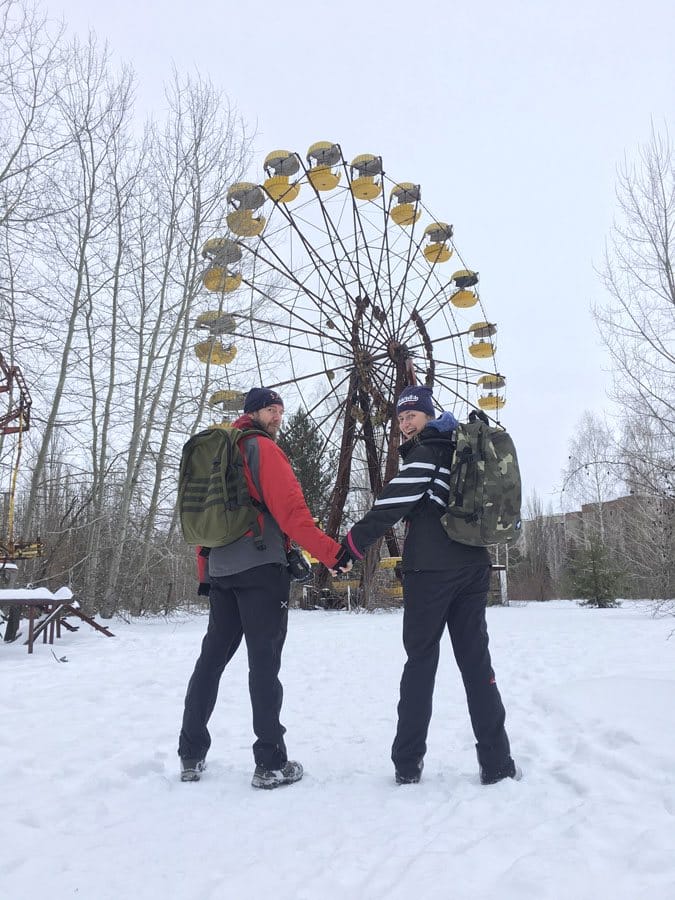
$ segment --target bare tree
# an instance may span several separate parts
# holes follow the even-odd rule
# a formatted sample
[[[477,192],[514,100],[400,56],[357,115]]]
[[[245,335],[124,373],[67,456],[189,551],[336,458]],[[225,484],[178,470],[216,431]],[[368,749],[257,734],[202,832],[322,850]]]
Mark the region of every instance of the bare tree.
[[[109,76],[107,50],[100,51],[93,35],[84,46],[76,42],[71,46],[69,59],[70,79],[59,93],[59,112],[72,137],[72,151],[59,167],[53,167],[51,192],[59,195],[64,211],[47,223],[54,259],[55,274],[51,279],[51,297],[34,316],[52,337],[60,322],[65,320],[47,417],[42,427],[41,442],[34,463],[23,528],[30,525],[42,479],[48,452],[56,429],[68,423],[73,433],[87,417],[87,392],[82,390],[86,371],[81,364],[84,346],[85,318],[95,283],[109,279],[109,274],[100,264],[96,246],[107,241],[116,218],[114,194],[108,178],[111,168],[108,162],[118,134],[129,112],[132,80],[129,72],[123,72],[116,78]]]
[[[649,142],[641,148],[635,161],[625,161],[618,174],[617,193],[618,213],[605,257],[603,279],[610,296],[608,303],[596,305],[593,311],[602,339],[609,352],[614,370],[614,397],[620,405],[625,426],[621,447],[625,471],[624,478],[634,492],[665,498],[675,497],[675,275],[672,267],[675,250],[675,149],[667,132],[660,135],[653,128]]]
[[[621,463],[613,433],[603,418],[586,409],[581,417],[569,445],[568,463],[563,474],[563,495],[572,499],[577,505],[592,504],[596,510],[597,528],[601,540],[605,540],[605,528],[604,503],[620,493],[621,481],[620,475]]]
[[[509,551],[509,599],[542,601],[551,599],[555,594],[550,562],[555,554],[555,526],[551,513],[545,514],[540,498],[534,491],[527,501],[524,518],[522,539]]]
[[[139,544],[138,569],[131,589],[138,593],[138,584],[153,578],[148,566],[153,553],[165,556],[156,540],[158,523],[166,531],[173,516],[177,469],[182,441],[194,430],[205,407],[208,385],[191,356],[202,263],[198,252],[205,238],[224,228],[226,188],[233,181],[239,180],[248,161],[249,143],[242,123],[215,88],[206,80],[175,75],[167,90],[168,114],[165,125],[149,127],[142,157],[147,161],[144,176],[145,193],[137,200],[136,281],[141,313],[129,331],[135,346],[134,410],[116,527],[117,540],[110,556],[103,606],[107,614],[117,607],[122,559],[129,554],[128,538]],[[132,522],[131,510],[141,497],[142,521]]]
[[[26,225],[50,214],[49,203],[51,195],[43,191],[44,178],[49,168],[72,139],[57,114],[59,83],[64,71],[65,47],[62,28],[54,28],[38,5],[24,0],[0,0],[0,141],[0,227],[10,224]]]

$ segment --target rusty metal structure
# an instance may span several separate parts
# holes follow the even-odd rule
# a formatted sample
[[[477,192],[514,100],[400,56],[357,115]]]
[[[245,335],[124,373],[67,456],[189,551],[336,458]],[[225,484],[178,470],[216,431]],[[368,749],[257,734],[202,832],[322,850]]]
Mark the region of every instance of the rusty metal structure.
[[[0,413],[0,435],[17,435],[17,442],[14,451],[10,475],[10,486],[6,496],[6,521],[4,531],[0,536],[0,566],[12,561],[34,558],[41,555],[43,547],[40,541],[14,540],[14,509],[16,489],[22,451],[23,435],[30,429],[30,417],[32,402],[29,391],[19,367],[15,365],[10,365],[0,351],[0,395],[7,395],[7,406],[4,412]]]
[[[320,140],[304,154],[278,149],[266,155],[262,182],[240,182],[227,189],[227,233],[208,237],[203,247],[205,304],[194,325],[201,333],[194,355],[210,368],[208,375],[219,388],[210,400],[226,413],[237,413],[251,380],[250,363],[257,366],[259,382],[281,391],[288,409],[301,408],[313,419],[326,447],[337,450],[337,472],[325,530],[337,536],[351,490],[364,488],[376,495],[397,469],[400,437],[394,403],[402,387],[420,382],[432,387],[438,407],[465,418],[470,407],[479,406],[496,420],[505,401],[505,378],[497,370],[495,355],[497,327],[482,308],[478,272],[464,262],[454,242],[454,227],[433,217],[423,203],[420,184],[388,179],[381,157],[366,152],[347,162],[339,144]],[[245,383],[236,376],[242,358],[249,365]],[[393,533],[386,540],[392,557],[399,553]]]

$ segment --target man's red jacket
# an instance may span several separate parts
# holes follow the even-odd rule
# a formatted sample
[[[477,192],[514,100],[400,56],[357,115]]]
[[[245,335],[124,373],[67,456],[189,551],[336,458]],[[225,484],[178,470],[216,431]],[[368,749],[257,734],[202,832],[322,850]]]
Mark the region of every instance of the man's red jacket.
[[[317,527],[308,508],[298,481],[285,454],[274,440],[257,435],[250,435],[241,441],[257,440],[259,456],[258,489],[252,478],[246,455],[242,448],[245,476],[251,497],[264,505],[285,535],[327,566],[333,568],[341,549],[339,544]],[[200,555],[198,547],[198,569],[200,582],[208,581],[208,560]],[[233,423],[233,427],[243,429],[258,427],[249,415],[243,415]],[[264,527],[263,515],[259,512],[259,524]]]

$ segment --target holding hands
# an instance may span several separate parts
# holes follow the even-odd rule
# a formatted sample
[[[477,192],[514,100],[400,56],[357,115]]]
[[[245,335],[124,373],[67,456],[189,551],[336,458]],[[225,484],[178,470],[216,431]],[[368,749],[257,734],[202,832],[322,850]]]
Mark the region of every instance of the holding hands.
[[[347,573],[353,568],[353,562],[356,558],[349,548],[346,538],[344,538],[341,543],[341,550],[337,558],[333,568],[328,569],[333,577],[340,573]]]

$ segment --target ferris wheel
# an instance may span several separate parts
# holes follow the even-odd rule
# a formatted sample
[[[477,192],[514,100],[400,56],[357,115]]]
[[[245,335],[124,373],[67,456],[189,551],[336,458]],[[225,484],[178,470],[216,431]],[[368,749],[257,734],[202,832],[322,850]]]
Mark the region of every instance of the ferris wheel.
[[[282,391],[287,409],[304,408],[322,436],[325,447],[338,450],[336,480],[325,530],[336,535],[350,487],[354,459],[362,459],[370,489],[376,494],[397,469],[399,434],[394,402],[404,385],[422,383],[433,388],[438,409],[451,409],[461,418],[476,404],[497,420],[505,401],[505,378],[497,369],[495,354],[497,325],[487,316],[480,296],[478,271],[467,265],[455,245],[453,225],[435,218],[424,206],[420,184],[392,181],[385,173],[381,156],[361,153],[347,162],[338,143],[317,142],[304,155],[283,149],[266,155],[262,183],[235,183],[227,190],[227,235],[212,237],[203,245],[203,284],[213,301],[194,323],[205,335],[194,348],[199,361],[219,368],[217,378],[225,386],[212,395],[211,404],[231,413],[241,410],[247,385],[237,384],[235,357],[255,364],[259,383]]]

